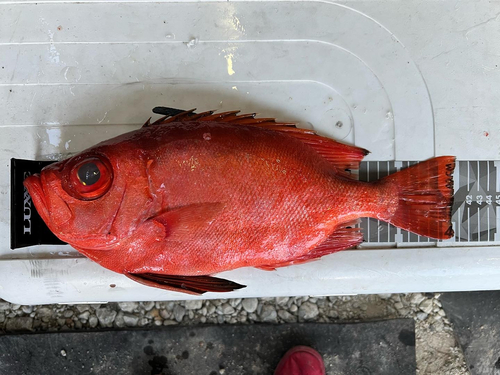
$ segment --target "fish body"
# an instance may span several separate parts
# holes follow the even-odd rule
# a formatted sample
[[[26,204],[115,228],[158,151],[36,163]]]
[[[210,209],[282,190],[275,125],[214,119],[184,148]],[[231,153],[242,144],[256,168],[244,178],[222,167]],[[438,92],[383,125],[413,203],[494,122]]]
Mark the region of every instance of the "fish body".
[[[359,244],[363,237],[355,224],[360,217],[374,217],[418,233],[438,238],[450,238],[451,176],[455,160],[451,157],[436,158],[373,183],[357,182],[351,174],[368,151],[342,144],[307,131],[269,120],[237,115],[233,112],[218,115],[184,112],[101,143],[71,158],[46,167],[39,176],[31,176],[24,182],[42,218],[55,235],[101,265],[147,285],[193,293],[234,290],[240,285],[210,276],[223,271],[250,266],[269,270],[314,259]]]

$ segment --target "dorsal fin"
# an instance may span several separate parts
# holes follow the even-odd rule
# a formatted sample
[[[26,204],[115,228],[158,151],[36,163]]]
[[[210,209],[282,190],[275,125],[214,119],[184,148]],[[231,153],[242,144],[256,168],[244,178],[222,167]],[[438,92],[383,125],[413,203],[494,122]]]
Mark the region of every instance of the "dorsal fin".
[[[182,113],[187,112],[184,110],[167,107],[156,107],[151,111],[156,114],[160,114],[164,116],[151,124],[149,119],[143,126],[143,127],[147,127],[151,125],[157,125],[163,123],[163,121],[167,120],[167,119]]]
[[[239,110],[216,113],[213,111],[209,111],[197,114],[193,112],[197,109],[194,109],[186,111],[167,107],[155,107],[153,110],[154,113],[165,115],[150,125],[162,125],[174,122],[191,121],[214,121],[234,124],[258,126],[266,127],[270,126],[277,127],[295,127],[295,123],[276,122],[274,118],[256,118],[256,113],[238,115]]]
[[[238,119],[242,120],[247,119],[254,119],[256,115],[256,113],[252,113],[248,114],[240,114],[242,115],[235,114],[231,116],[227,116],[220,120],[222,122],[230,122],[233,120]]]
[[[338,174],[351,179],[357,179],[357,174],[352,172],[359,169],[359,165],[362,160],[369,152],[368,150],[354,146],[341,143],[325,137],[320,136],[315,133],[299,132],[292,131],[288,133],[314,149],[318,153],[335,166]]]
[[[162,125],[174,122],[193,121],[212,121],[228,123],[238,125],[254,126],[280,132],[284,132],[308,145],[335,167],[338,174],[348,178],[357,179],[356,175],[352,173],[355,170],[359,169],[359,162],[370,152],[366,150],[358,147],[340,143],[328,138],[320,136],[312,130],[297,128],[294,123],[276,122],[275,118],[258,118],[255,113],[238,115],[239,111],[230,111],[218,113],[213,113],[216,111],[209,111],[198,114],[194,113],[195,108],[187,111],[166,107],[156,107],[153,111],[158,114],[166,115],[150,125],[149,121],[143,126]]]
[[[220,121],[225,119],[226,118],[238,118],[238,116],[236,116],[240,111],[238,110],[234,110],[236,111],[230,111],[218,113],[214,113],[211,115],[204,117],[198,119],[198,121]]]
[[[156,114],[158,114],[169,117],[172,116],[185,112],[185,110],[168,107],[164,107],[161,106],[153,108],[152,112]]]
[[[151,116],[143,125],[142,127],[147,127],[151,125]]]
[[[213,114],[215,112],[213,111],[207,111],[197,114],[192,114],[189,118],[190,121],[195,121],[197,120]]]
[[[166,110],[162,112],[162,114],[167,112],[167,110],[171,110],[171,114],[167,114],[150,125],[161,125],[177,121],[182,122],[182,121],[191,120],[188,118],[192,115],[195,115],[194,112],[196,108],[190,110],[178,112],[173,112],[176,111],[181,111],[175,109],[164,107],[157,107],[153,110],[157,110],[161,108]],[[158,113],[158,111],[157,112],[154,113]]]

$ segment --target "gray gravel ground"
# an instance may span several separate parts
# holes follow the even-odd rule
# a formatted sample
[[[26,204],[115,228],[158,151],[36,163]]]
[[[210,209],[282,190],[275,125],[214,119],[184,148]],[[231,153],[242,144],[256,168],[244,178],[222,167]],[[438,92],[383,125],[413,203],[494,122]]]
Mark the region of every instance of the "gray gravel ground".
[[[456,343],[451,325],[441,305],[438,294],[417,294],[369,295],[329,297],[290,297],[206,300],[166,302],[129,302],[102,304],[92,304],[23,306],[0,301],[0,328],[7,332],[36,331],[81,330],[114,327],[118,328],[200,324],[228,324],[264,322],[269,323],[318,322],[355,322],[405,317],[414,319],[416,323],[416,344],[417,370],[418,375],[429,374],[464,375],[469,373],[465,364],[463,353]]]

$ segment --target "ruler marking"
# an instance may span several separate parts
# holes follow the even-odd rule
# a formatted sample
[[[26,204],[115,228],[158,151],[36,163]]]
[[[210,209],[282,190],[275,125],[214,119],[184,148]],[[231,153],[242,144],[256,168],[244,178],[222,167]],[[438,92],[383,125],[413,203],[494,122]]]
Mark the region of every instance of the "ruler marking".
[[[487,206],[487,241],[490,241],[490,235],[491,231],[490,222],[490,206]]]
[[[477,161],[477,165],[476,182],[478,194],[480,191],[480,163],[481,162]]]
[[[371,225],[371,218],[367,218],[367,242],[372,242],[371,237],[370,229]]]
[[[490,171],[490,161],[489,161],[486,163],[487,167],[487,194],[489,194],[490,188],[490,177],[489,179]]]
[[[495,182],[496,184],[495,189],[495,193],[499,192],[500,186],[500,161],[494,161],[493,164],[495,168],[495,178],[496,176]],[[495,241],[496,241],[500,240],[500,237],[498,232],[500,228],[500,213],[499,206],[498,205],[495,209],[496,219],[495,225],[496,223],[495,231],[493,235]],[[496,193],[495,195],[495,202],[496,200]]]
[[[497,241],[499,241],[500,239],[500,235],[498,234],[498,230],[500,227],[500,206],[496,206],[496,232],[494,236],[494,240]]]
[[[468,175],[470,175],[469,171],[470,173],[470,163],[471,162],[467,161],[467,182],[468,192],[470,192],[470,176]]]
[[[481,215],[481,211],[485,211],[483,207],[487,208],[487,204],[482,199],[480,200],[481,204],[479,204],[478,209],[477,216],[478,214],[478,242],[482,241],[481,236],[481,228],[484,228],[485,225],[482,225],[481,220],[482,220]],[[483,172],[485,172],[485,169],[480,167],[484,166],[485,161],[478,161],[478,170],[477,177],[478,193],[482,192],[481,191],[481,187],[485,192],[485,187],[481,185],[481,180],[483,176]],[[485,199],[487,198],[481,194],[479,195]],[[485,206],[483,206],[482,207],[483,201]]]
[[[499,191],[500,185],[500,161],[496,161],[494,162],[496,173],[496,191]],[[498,229],[498,226],[497,227]]]
[[[468,230],[467,237],[467,241],[470,242],[470,207],[468,207],[467,210],[467,215],[468,221],[467,219],[468,225]]]
[[[395,241],[396,243],[400,243],[403,242],[402,233],[401,235],[401,230],[400,228],[396,228]]]
[[[404,242],[403,236],[401,228],[395,227],[395,241],[396,243],[400,243]],[[394,164],[395,172],[399,172],[402,168],[403,167],[403,163],[400,161],[395,161]]]
[[[471,189],[470,184],[470,167],[471,169],[470,161],[467,161],[467,191],[469,194]],[[470,242],[470,207],[468,207],[467,210],[467,218],[468,226],[467,233],[467,241]]]
[[[390,230],[391,226],[388,222],[387,225],[387,242],[391,242],[390,237]]]
[[[478,228],[477,232],[478,236],[478,243],[480,240],[481,232],[480,225],[481,221],[480,214],[480,207],[477,208],[478,224]]]

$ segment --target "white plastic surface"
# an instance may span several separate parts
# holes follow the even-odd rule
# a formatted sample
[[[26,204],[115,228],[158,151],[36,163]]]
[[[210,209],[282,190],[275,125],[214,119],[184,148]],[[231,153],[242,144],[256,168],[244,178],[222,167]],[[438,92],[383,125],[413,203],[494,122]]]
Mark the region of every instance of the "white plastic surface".
[[[498,123],[500,95],[498,20],[499,2],[346,1],[341,4],[322,2],[167,2],[104,2],[26,1],[0,1],[0,114],[0,239],[0,297],[24,304],[40,303],[131,300],[159,300],[193,298],[186,295],[144,287],[78,256],[69,246],[9,250],[9,158],[48,159],[79,150],[137,127],[149,117],[151,108],[158,105],[187,108],[231,110],[236,109],[298,123],[336,139],[371,149],[370,160],[421,160],[435,155],[453,154],[464,160],[500,160]],[[499,248],[452,248],[364,250],[344,251],[304,265],[289,267],[272,272],[249,269],[236,270],[220,275],[249,286],[224,297],[318,294],[339,294],[492,289],[500,286]],[[218,298],[222,295],[206,294],[205,298]]]
[[[27,304],[122,301],[167,300],[221,298],[268,297],[276,296],[357,294],[376,293],[401,293],[431,291],[457,291],[457,285],[467,285],[467,290],[483,290],[485,286],[500,285],[500,254],[496,248],[484,247],[469,249],[437,249],[431,248],[387,250],[350,250],[341,252],[335,256],[328,256],[317,262],[278,269],[272,273],[252,268],[246,268],[218,274],[248,286],[235,292],[220,294],[208,293],[200,297],[145,287],[119,274],[113,273],[86,259],[17,260],[8,262],[9,266],[2,267],[0,295],[12,303]],[[111,289],[110,284],[117,285]]]

